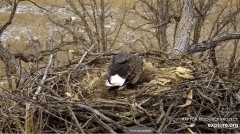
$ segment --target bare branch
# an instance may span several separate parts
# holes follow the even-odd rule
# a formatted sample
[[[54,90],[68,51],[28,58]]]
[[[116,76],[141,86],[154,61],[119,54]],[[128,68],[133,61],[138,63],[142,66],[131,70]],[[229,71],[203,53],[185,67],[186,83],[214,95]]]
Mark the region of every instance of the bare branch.
[[[231,13],[225,18],[223,18],[225,19],[220,22],[219,23],[217,26],[216,30],[213,36],[215,36],[221,32],[229,23],[233,22],[233,21],[236,17],[237,16],[238,16],[240,12],[240,8],[236,8],[238,9],[232,13]],[[220,15],[219,16],[220,18]]]
[[[194,44],[188,47],[187,52],[188,54],[192,54],[193,53],[205,51],[209,49],[217,47],[219,45],[220,45],[221,42],[230,40],[235,39],[240,39],[240,33],[225,33],[227,34],[223,34],[215,37],[206,41],[204,41],[200,43]]]
[[[49,13],[51,12],[47,9],[43,7],[42,7],[35,2],[31,0],[28,0],[28,1],[40,9],[41,9]]]
[[[23,53],[19,52],[14,55],[15,58],[19,58],[20,59],[26,63],[33,62],[38,62],[40,61],[45,57],[41,56],[40,57],[33,55],[35,54],[24,55]]]
[[[19,0],[15,0],[11,3],[12,5],[11,4],[12,10],[7,22],[1,27],[0,32],[0,36],[1,36],[5,29],[11,24],[16,11]]]
[[[46,79],[47,73],[51,65],[53,57],[53,54],[51,54],[49,58],[49,61],[44,73],[44,75],[41,81],[41,85],[42,84],[44,83]],[[34,100],[36,100],[36,96],[41,92],[42,86],[38,86],[37,90],[36,91],[34,96],[33,97]]]

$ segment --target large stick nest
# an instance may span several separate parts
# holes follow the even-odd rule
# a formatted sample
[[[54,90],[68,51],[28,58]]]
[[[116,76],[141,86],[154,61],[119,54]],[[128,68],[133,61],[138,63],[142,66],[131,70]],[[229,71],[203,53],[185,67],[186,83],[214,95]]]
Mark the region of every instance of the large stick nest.
[[[1,113],[0,126],[1,132],[8,133],[48,133],[52,132],[65,133],[70,133],[74,132],[81,133],[93,133],[97,132],[106,133],[127,133],[132,126],[147,127],[151,127],[154,132],[179,132],[177,133],[195,132],[199,133],[204,132],[219,133],[240,132],[239,127],[209,127],[208,124],[239,124],[240,114],[240,82],[239,74],[234,75],[231,79],[225,79],[224,73],[213,68],[203,63],[195,61],[188,61],[181,59],[174,61],[169,61],[159,64],[159,60],[155,61],[151,58],[145,56],[144,69],[144,73],[142,77],[134,88],[130,89],[109,91],[104,84],[106,77],[106,68],[109,58],[90,56],[76,67],[54,67],[49,68],[47,78],[42,85],[40,82],[46,68],[39,70],[30,77],[23,85],[14,91],[4,90],[1,94]],[[41,93],[35,95],[36,90],[41,87]],[[38,99],[33,100],[34,96]]]

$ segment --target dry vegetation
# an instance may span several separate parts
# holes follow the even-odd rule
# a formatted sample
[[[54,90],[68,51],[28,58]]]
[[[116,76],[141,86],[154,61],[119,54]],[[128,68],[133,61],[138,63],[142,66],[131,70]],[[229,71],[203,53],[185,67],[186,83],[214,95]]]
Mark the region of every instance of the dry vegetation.
[[[1,14],[1,27],[0,36],[12,28],[19,26],[19,30],[13,30],[21,38],[15,40],[13,35],[11,42],[0,42],[0,54],[2,70],[0,70],[0,131],[4,133],[127,133],[132,126],[151,127],[153,132],[170,133],[235,133],[240,132],[240,70],[239,47],[240,29],[239,20],[240,4],[238,0],[229,0],[224,2],[219,0],[194,1],[194,9],[192,26],[183,25],[191,29],[187,38],[188,46],[182,55],[172,55],[175,49],[182,40],[182,27],[184,20],[183,2],[172,0],[132,0],[130,5],[113,1],[94,0],[80,1],[69,0],[49,1],[27,1],[20,2],[21,5],[34,5],[41,10],[41,14],[16,13],[12,24],[5,23],[11,15],[10,11]],[[106,74],[106,68],[113,53],[125,50],[144,58],[144,73],[137,84],[125,90],[115,90],[111,91],[105,86]],[[236,124],[239,126],[227,127],[208,127],[208,124]],[[5,2],[1,2],[1,6],[15,7],[14,3]],[[58,9],[66,9],[59,16]],[[5,24],[10,29],[3,29]],[[24,28],[27,32],[21,32]],[[31,18],[34,16],[39,19]]]

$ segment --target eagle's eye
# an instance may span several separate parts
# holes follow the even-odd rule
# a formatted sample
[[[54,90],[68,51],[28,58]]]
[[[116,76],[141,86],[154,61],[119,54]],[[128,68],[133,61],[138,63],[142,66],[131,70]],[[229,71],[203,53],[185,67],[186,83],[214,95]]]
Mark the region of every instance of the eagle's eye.
[[[126,60],[121,63],[124,64],[128,63],[128,60]]]

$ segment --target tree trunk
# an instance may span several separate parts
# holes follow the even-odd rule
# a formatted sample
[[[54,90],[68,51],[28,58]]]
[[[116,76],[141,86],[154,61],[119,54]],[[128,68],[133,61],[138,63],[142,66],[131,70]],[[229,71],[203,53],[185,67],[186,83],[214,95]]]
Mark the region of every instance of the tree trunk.
[[[100,20],[101,34],[101,41],[102,49],[102,53],[105,53],[107,50],[106,42],[105,29],[104,24],[105,26],[105,11],[106,13],[105,9],[105,5],[104,0],[101,0],[100,7],[101,5],[101,11],[100,15],[101,13]]]
[[[18,63],[17,63],[15,59],[12,55],[13,54],[11,54],[5,49],[1,43],[0,44],[0,59],[6,64],[11,64],[9,65],[11,69],[11,74],[17,73],[19,76],[21,68],[20,67]]]
[[[173,57],[176,56],[180,56],[186,53],[187,49],[189,45],[190,40],[190,36],[192,29],[193,24],[194,6],[194,1],[192,0],[184,0],[184,5],[181,19],[179,23],[179,31],[177,35],[176,43],[172,52]]]

